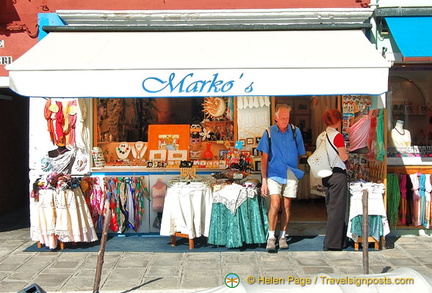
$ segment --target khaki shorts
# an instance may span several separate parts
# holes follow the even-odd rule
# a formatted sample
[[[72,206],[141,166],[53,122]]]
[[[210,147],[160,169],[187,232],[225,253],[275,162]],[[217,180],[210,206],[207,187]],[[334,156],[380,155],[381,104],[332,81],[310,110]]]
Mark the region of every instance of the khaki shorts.
[[[287,184],[281,184],[269,178],[268,181],[268,186],[269,194],[272,195],[276,194],[289,198],[296,198],[297,196],[298,179],[290,169],[288,169],[287,176]]]

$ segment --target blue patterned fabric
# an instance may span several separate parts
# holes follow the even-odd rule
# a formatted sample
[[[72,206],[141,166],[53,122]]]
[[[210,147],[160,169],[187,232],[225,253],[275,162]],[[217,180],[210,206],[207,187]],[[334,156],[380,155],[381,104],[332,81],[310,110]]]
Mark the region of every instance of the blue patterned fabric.
[[[368,218],[368,232],[369,236],[373,237],[375,240],[380,241],[380,237],[384,235],[383,229],[382,216],[378,215],[369,215]],[[351,232],[353,235],[353,239],[359,237],[363,237],[362,229],[363,217],[362,215],[358,215],[351,220],[352,225],[351,228]]]
[[[231,248],[241,247],[245,244],[255,244],[266,243],[268,227],[267,207],[265,199],[258,195],[252,198],[248,198],[237,210],[234,215],[223,203],[213,203],[210,224],[210,231],[208,239],[208,243],[214,245],[222,245]]]

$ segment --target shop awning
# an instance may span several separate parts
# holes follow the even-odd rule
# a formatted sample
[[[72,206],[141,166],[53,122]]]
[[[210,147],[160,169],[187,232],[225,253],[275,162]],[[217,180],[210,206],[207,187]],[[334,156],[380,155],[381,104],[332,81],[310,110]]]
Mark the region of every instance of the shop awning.
[[[21,95],[39,97],[183,97],[265,95],[326,95],[349,94],[381,94],[387,90],[389,63],[378,53],[360,30],[321,30],[317,31],[230,31],[158,32],[52,32],[21,57],[8,66],[11,88]]]
[[[423,16],[419,17],[385,17],[388,26],[392,37],[401,53],[404,61],[432,61],[432,17]]]

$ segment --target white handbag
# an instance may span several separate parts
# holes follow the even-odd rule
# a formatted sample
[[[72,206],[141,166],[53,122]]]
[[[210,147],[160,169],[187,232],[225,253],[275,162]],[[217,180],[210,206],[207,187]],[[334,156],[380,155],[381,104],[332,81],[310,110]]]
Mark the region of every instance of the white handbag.
[[[308,157],[307,161],[311,169],[312,175],[317,178],[323,178],[332,175],[332,169],[330,165],[329,159],[326,147],[326,132],[324,131],[318,136],[317,141],[318,148],[314,152],[311,156]]]

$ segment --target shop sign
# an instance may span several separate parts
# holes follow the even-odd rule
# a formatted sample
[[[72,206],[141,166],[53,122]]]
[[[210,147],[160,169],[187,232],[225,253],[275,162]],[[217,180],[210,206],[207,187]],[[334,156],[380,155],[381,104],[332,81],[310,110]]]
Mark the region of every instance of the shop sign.
[[[218,72],[208,76],[208,78],[197,77],[194,73],[177,73],[173,72],[167,77],[162,77],[152,76],[144,79],[142,83],[142,87],[144,91],[150,94],[159,94],[163,93],[172,95],[175,94],[181,95],[186,94],[221,95],[226,95],[232,92],[242,92],[245,94],[249,94],[253,92],[253,81],[247,81],[243,80],[244,76],[243,72],[236,77],[225,77]]]
[[[0,56],[0,65],[2,65],[11,64],[12,62],[12,56]]]

